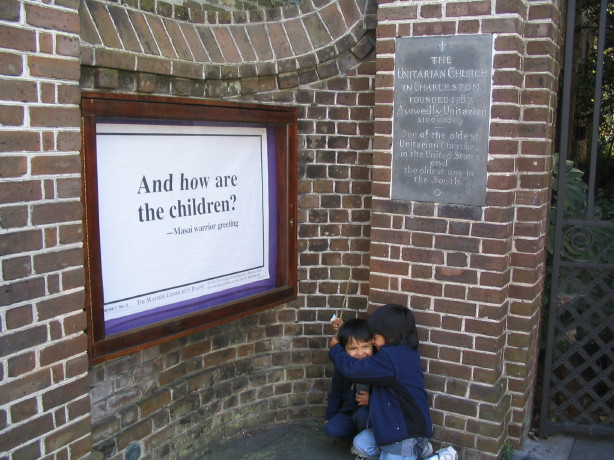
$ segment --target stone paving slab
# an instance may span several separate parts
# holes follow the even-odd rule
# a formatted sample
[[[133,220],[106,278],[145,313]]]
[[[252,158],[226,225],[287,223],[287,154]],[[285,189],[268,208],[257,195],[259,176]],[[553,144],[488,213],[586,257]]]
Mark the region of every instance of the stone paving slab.
[[[351,440],[335,441],[325,435],[320,425],[304,423],[284,425],[268,428],[234,439],[214,448],[212,452],[204,453],[195,460],[352,460],[356,457],[350,453]],[[512,453],[510,460],[614,460],[614,440],[594,438],[587,438],[558,434],[545,439],[525,439],[521,448]]]
[[[614,440],[576,436],[560,434],[556,434],[544,439],[533,440],[526,438],[520,450],[514,452],[510,460],[610,460],[614,459]]]
[[[202,454],[201,460],[280,460],[284,459],[301,460],[352,460],[356,457],[350,453],[351,440],[343,441],[330,439],[323,431],[321,427],[315,424],[295,424],[274,427],[229,441],[216,448],[214,452]]]
[[[610,440],[602,439],[603,440],[587,439],[578,437],[576,438],[571,451],[569,459],[572,460],[603,460],[614,459],[614,440]]]

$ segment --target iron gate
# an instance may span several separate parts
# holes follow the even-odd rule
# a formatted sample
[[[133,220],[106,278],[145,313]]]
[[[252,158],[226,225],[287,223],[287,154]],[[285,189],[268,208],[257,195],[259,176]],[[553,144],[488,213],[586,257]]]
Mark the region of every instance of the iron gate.
[[[554,236],[549,266],[551,272],[547,321],[547,336],[540,417],[540,437],[557,432],[567,432],[610,435],[614,434],[614,166],[613,80],[614,50],[613,22],[614,0],[569,0],[565,52],[558,145],[559,157],[556,162],[551,229]]]

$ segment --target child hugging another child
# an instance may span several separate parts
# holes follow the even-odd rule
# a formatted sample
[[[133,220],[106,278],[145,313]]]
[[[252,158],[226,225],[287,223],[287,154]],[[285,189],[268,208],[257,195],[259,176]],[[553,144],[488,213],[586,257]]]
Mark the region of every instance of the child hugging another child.
[[[358,385],[346,378],[335,368],[332,380],[325,417],[324,431],[333,438],[341,439],[352,438],[358,433],[367,428],[368,416],[368,403],[369,397],[367,385]],[[339,343],[348,355],[355,359],[361,359],[371,356],[373,352],[372,338],[365,319],[351,319],[346,322],[337,320],[333,325],[338,331],[337,338]]]
[[[432,447],[428,439],[432,437],[432,426],[418,348],[419,343],[413,313],[405,307],[395,304],[389,304],[379,308],[371,314],[367,321],[369,331],[372,335],[372,342],[378,351],[370,356],[359,359],[351,356],[339,343],[335,336],[331,341],[329,355],[335,366],[335,372],[339,372],[344,378],[356,383],[369,385],[371,390],[369,397],[369,423],[371,427],[359,433],[353,440],[353,452],[364,458],[378,458],[382,460],[415,460],[427,457],[432,454]]]

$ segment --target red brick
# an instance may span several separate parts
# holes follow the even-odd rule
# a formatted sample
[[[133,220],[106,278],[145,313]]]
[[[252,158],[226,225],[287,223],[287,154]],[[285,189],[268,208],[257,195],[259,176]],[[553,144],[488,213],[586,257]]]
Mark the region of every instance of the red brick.
[[[511,237],[512,229],[511,223],[498,224],[492,223],[474,223],[472,226],[471,236],[486,238],[503,239]]]
[[[2,105],[0,108],[0,125],[9,126],[21,126],[24,121],[24,112],[23,107],[19,106]]]
[[[36,398],[31,398],[19,402],[15,404],[11,407],[11,419],[14,425],[30,418],[34,416],[38,413],[38,410]]]
[[[60,244],[68,244],[81,242],[83,239],[83,229],[81,224],[68,224],[64,225],[61,225],[59,229],[59,240]]]
[[[468,366],[441,361],[430,361],[428,372],[438,375],[442,375],[449,378],[457,378],[467,380],[471,380],[471,368]],[[440,409],[443,407],[434,406]]]
[[[378,21],[396,21],[412,19],[416,19],[417,15],[418,7],[415,5],[405,5],[403,6],[398,6],[394,8],[380,8],[378,11]],[[426,12],[435,12],[438,10],[435,8],[431,8],[431,10],[426,9]],[[426,8],[424,7],[422,7],[421,12]],[[441,14],[441,10],[439,7],[439,14]]]
[[[500,364],[502,360],[500,354],[495,354],[478,351],[466,350],[463,354],[463,358],[462,362],[466,365],[470,365],[493,369],[497,369]]]
[[[532,284],[536,283],[543,277],[543,273],[541,273],[533,269],[533,267],[527,268],[529,269],[515,268],[512,271],[512,281],[516,283],[528,284]]]
[[[42,396],[43,411],[48,411],[54,408],[80,398],[87,394],[88,394],[88,377],[84,377],[68,383],[64,383],[60,386],[54,388],[46,392]],[[79,353],[85,349],[83,348],[75,348],[74,350],[75,354]],[[73,340],[73,345],[78,345],[74,342]]]
[[[446,16],[449,17],[472,16],[476,16],[487,15],[491,13],[491,3],[488,1],[475,1],[471,2],[463,2],[448,4],[446,6]]]
[[[468,252],[478,252],[480,245],[480,240],[476,238],[471,238],[459,236],[436,235],[435,240],[435,247],[439,249],[450,250],[454,250]]]
[[[79,79],[80,71],[80,64],[78,60],[74,59],[64,59],[34,55],[28,57],[28,64],[31,75],[36,77],[51,78],[66,80],[71,80],[75,81]]]
[[[83,2],[84,6],[87,6],[91,14],[93,20],[96,26],[95,28],[100,35],[105,45],[109,48],[121,49],[122,45],[114,24],[108,11],[104,6],[105,5],[95,2]]]
[[[553,103],[553,95],[550,91],[537,88],[535,89],[527,89],[521,93],[521,102],[526,105],[543,106]]]
[[[336,4],[330,4],[320,10],[319,14],[323,22],[326,26],[333,39],[333,40],[337,40],[347,32],[347,27],[344,23],[343,17],[341,15],[338,9]]]
[[[49,175],[72,174],[78,174],[81,170],[81,163],[79,155],[52,155],[48,156],[37,156],[32,159],[32,175]]]
[[[11,21],[18,21],[20,17],[20,9],[21,3],[17,1],[13,0],[14,1],[10,1],[0,2],[0,19]]]
[[[0,451],[6,452],[18,446],[25,445],[32,440],[50,431],[54,428],[53,416],[50,414],[45,414],[37,418],[32,419],[22,424],[13,426],[13,428],[3,432],[3,434],[0,438]]]
[[[69,313],[82,311],[84,307],[85,297],[83,291],[79,291],[43,300],[37,303],[37,309],[38,319],[42,321],[46,320]]]
[[[472,287],[474,288],[469,288],[468,295],[467,293],[468,300],[473,300],[479,302],[483,302],[497,304],[501,304],[505,301],[507,293],[505,289],[486,289],[478,288]]]
[[[75,248],[59,251],[42,253],[34,256],[34,266],[35,272],[39,274],[62,270],[69,267],[81,266],[83,262],[83,250],[80,248]]]
[[[417,36],[440,35],[454,35],[455,31],[455,23],[451,21],[440,21],[436,22],[432,22],[422,23],[419,22],[414,24],[414,35]]]
[[[495,51],[515,51],[520,55],[524,54],[524,50],[526,43],[523,39],[522,35],[518,34],[512,35],[500,35],[495,38]]]
[[[10,152],[33,151],[37,151],[40,149],[39,134],[35,132],[0,131],[0,152]]]
[[[402,249],[402,254],[403,260],[421,263],[444,264],[444,253],[441,251],[423,249],[408,247]]]
[[[5,306],[34,299],[43,296],[45,293],[45,280],[42,278],[33,278],[22,281],[18,281],[8,285],[0,286],[0,306]]]
[[[435,398],[433,407],[448,412],[474,417],[477,415],[477,403],[473,401],[470,401],[465,398],[459,398],[446,395],[438,394]]]
[[[46,326],[43,325],[34,327],[15,332],[11,334],[3,334],[0,338],[0,356],[7,356],[14,353],[34,347],[43,343],[47,340],[47,330]]]
[[[77,11],[61,10],[57,8],[52,8],[31,4],[26,4],[26,22],[30,25],[43,28],[73,33],[78,33],[80,29],[79,16]]]
[[[83,210],[80,202],[58,202],[54,203],[35,205],[32,211],[32,223],[35,225],[41,225],[46,224],[81,220]]]
[[[526,4],[520,4],[514,0],[497,0],[495,10],[496,14],[517,14],[524,18],[527,18],[528,9]]]
[[[435,268],[435,279],[442,281],[458,283],[471,284],[477,283],[478,276],[476,271],[461,268],[451,267],[444,267],[440,266]]]
[[[7,383],[0,384],[0,404],[4,405],[12,401],[16,401],[24,397],[35,393],[49,386],[51,382],[49,370],[45,369],[22,376],[16,379],[13,379]]]
[[[420,18],[442,18],[442,5],[427,5],[429,4],[420,6]]]
[[[458,26],[458,34],[474,34],[479,33],[480,25],[480,20],[464,20],[460,19]]]
[[[401,287],[403,291],[408,292],[419,294],[435,296],[441,296],[442,292],[442,284],[435,282],[430,282],[418,280],[406,279],[401,280]]]
[[[481,272],[479,284],[486,287],[490,286],[493,287],[503,287],[510,283],[510,272],[508,271],[504,273]]]
[[[491,115],[493,119],[510,120],[520,120],[520,108],[516,106],[510,105],[494,105],[491,111]]]
[[[69,127],[80,127],[80,110],[76,107],[60,107],[56,106],[50,107],[44,107],[30,107],[30,117],[32,126],[41,127],[60,127],[64,128]]]
[[[431,330],[430,337],[431,341],[438,344],[449,345],[459,348],[470,349],[473,345],[473,338],[467,334],[461,333],[454,333],[449,330]]]
[[[513,88],[493,88],[493,104],[498,103],[520,103],[520,90]]]
[[[498,33],[502,34],[506,33],[515,34],[521,35],[524,24],[520,19],[502,18],[496,18],[492,19],[484,19],[482,26],[482,33]]]
[[[19,55],[11,53],[0,52],[0,75],[14,76],[18,76],[22,74],[23,70],[23,63],[21,58]],[[4,91],[0,91],[3,97],[10,97],[12,96]],[[10,82],[15,84],[19,82],[14,81]],[[3,83],[0,81],[0,85]]]
[[[338,4],[346,24],[354,24],[362,18],[361,12],[359,11],[355,2],[351,0],[339,0]]]
[[[37,250],[42,248],[42,234],[40,230],[29,230],[25,231],[0,234],[0,252],[4,255],[13,254]]]
[[[371,270],[376,273],[382,273],[396,275],[407,276],[409,269],[409,264],[402,262],[397,262],[389,260],[384,260],[373,259],[371,262]]]
[[[0,48],[4,48],[27,52],[36,52],[36,34],[34,31],[21,28],[14,27],[7,25],[0,24]]]
[[[78,178],[72,178],[68,179],[57,179],[57,198],[76,198],[80,197],[81,193],[81,180]]]

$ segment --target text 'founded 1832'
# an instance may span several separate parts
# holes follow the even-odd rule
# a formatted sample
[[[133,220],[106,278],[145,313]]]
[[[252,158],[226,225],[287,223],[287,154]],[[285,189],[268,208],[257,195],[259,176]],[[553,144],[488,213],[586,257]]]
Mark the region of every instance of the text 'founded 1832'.
[[[492,63],[492,34],[478,35],[396,38],[394,94],[392,188],[391,199],[474,205],[485,205],[489,126],[490,115]]]

